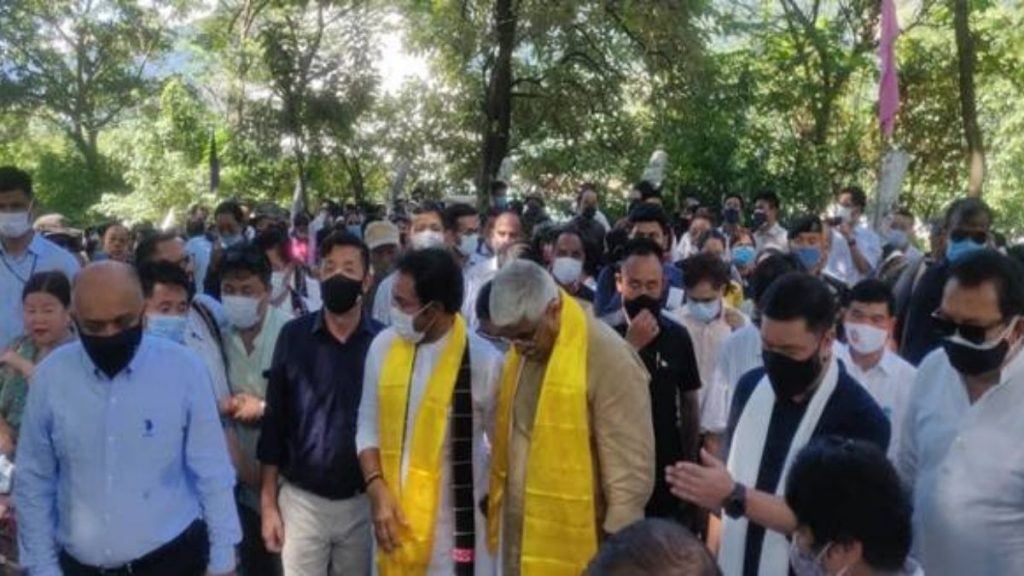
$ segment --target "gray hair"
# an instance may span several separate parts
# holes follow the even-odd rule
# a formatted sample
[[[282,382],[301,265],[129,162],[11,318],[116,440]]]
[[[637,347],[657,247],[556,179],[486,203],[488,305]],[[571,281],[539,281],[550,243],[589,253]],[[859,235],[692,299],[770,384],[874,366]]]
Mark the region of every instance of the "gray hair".
[[[510,326],[524,320],[535,322],[541,318],[551,301],[559,298],[559,290],[555,281],[547,271],[536,263],[526,260],[514,260],[501,269],[493,280],[489,301],[491,320],[494,325],[501,327]]]

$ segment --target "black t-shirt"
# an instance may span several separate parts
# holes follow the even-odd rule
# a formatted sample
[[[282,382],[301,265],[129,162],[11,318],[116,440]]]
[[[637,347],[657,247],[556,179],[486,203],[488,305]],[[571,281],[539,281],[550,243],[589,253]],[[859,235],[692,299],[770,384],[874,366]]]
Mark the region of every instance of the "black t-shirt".
[[[837,384],[823,411],[811,438],[837,436],[867,441],[874,444],[884,452],[888,449],[891,431],[888,418],[866,390],[849,375],[840,362]],[[793,438],[810,402],[799,404],[784,400],[775,402],[771,415],[755,489],[772,494],[776,492]],[[761,381],[765,373],[763,368],[757,368],[744,375],[738,382],[732,403],[728,427],[730,444],[740,417],[754,391]],[[749,522],[747,532],[743,576],[757,576],[765,528]]]
[[[669,465],[684,460],[694,461],[696,455],[690,446],[697,446],[699,439],[699,417],[695,410],[687,413],[685,393],[701,389],[701,382],[692,341],[685,327],[664,317],[659,317],[659,333],[656,339],[638,353],[651,378],[649,384],[650,390],[656,454],[655,487],[647,507],[647,516],[679,518],[680,502],[670,492],[664,477],[664,469]],[[628,326],[622,324],[615,329],[624,336]]]

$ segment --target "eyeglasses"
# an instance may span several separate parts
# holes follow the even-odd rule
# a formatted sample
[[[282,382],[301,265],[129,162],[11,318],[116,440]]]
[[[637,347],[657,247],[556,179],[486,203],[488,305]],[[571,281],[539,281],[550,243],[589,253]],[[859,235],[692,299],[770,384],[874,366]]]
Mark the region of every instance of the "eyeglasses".
[[[988,232],[984,231],[973,231],[958,229],[950,231],[950,239],[955,242],[959,242],[968,239],[979,244],[987,244],[989,237]]]
[[[994,328],[1009,323],[1005,318],[986,326],[958,323],[946,317],[938,311],[934,311],[931,316],[938,334],[943,338],[949,338],[957,334],[965,340],[973,344],[979,345],[987,343],[987,334]]]

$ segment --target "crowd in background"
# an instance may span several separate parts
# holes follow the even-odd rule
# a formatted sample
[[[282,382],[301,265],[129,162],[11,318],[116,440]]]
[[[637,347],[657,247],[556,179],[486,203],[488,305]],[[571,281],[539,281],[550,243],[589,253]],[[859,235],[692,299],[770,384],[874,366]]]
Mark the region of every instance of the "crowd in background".
[[[581,186],[569,218],[552,219],[541,197],[517,198],[505,183],[494,183],[484,209],[461,202],[400,201],[385,207],[323,201],[312,214],[233,200],[190,207],[181,228],[163,230],[112,222],[82,232],[60,214],[37,215],[29,174],[3,166],[0,176],[0,415],[0,454],[14,464],[14,495],[21,563],[32,574],[230,574],[258,575],[381,574],[767,574],[1024,574],[1024,384],[1024,246],[1007,246],[983,200],[962,198],[929,223],[898,207],[872,227],[866,193],[856,186],[841,189],[825,214],[793,213],[772,190],[726,195],[713,205],[668,194],[646,181],[631,188],[623,218],[611,218],[598,185]],[[553,434],[595,456],[580,465],[594,478],[551,481],[556,496],[583,492],[598,550],[566,537],[567,555],[581,549],[589,562],[530,563],[536,544],[530,524],[546,521],[531,505],[540,469],[557,464],[530,452],[546,435],[550,406],[547,389],[572,379],[584,379],[587,398],[582,445],[569,424]],[[429,433],[420,412],[439,421],[433,477],[417,442]],[[432,414],[437,374],[449,374],[455,389]],[[415,499],[397,486],[418,477],[429,488]],[[579,330],[582,359],[562,346]],[[497,512],[501,547],[487,546]]]

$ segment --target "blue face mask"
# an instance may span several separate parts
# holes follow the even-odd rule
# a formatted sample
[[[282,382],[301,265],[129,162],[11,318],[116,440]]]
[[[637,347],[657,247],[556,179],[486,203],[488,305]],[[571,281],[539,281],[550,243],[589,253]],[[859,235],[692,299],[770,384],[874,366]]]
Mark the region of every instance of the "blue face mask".
[[[738,246],[732,250],[732,258],[733,262],[736,266],[743,267],[747,266],[753,262],[756,256],[756,250],[753,246]]]
[[[349,225],[346,227],[348,232],[352,235],[358,238],[362,239],[362,227],[357,224],[353,225]]]
[[[710,302],[689,302],[687,305],[691,315],[700,322],[705,323],[709,323],[718,317],[721,312],[721,300],[715,300]]]
[[[801,247],[796,249],[795,253],[803,265],[809,270],[811,270],[817,266],[821,258],[821,253],[820,248],[811,246],[812,247]]]
[[[508,209],[508,200],[507,196],[499,196],[494,198],[494,205],[496,209],[500,211]]]
[[[986,248],[985,244],[978,243],[969,239],[957,241],[951,241],[947,244],[946,255],[946,259],[952,263],[958,261],[968,254]]]
[[[149,314],[147,317],[146,331],[153,335],[169,339],[180,344],[184,344],[187,324],[187,316],[173,316],[169,315]]]

